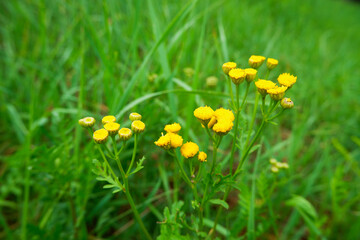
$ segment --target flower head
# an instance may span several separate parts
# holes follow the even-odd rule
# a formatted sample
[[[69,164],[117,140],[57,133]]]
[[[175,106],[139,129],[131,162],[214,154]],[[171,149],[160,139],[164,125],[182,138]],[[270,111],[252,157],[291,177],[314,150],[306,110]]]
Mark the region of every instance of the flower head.
[[[165,149],[169,149],[170,147],[170,135],[166,134],[167,135],[162,135],[158,140],[154,142],[155,144],[156,145]]]
[[[279,170],[276,166],[272,166],[271,169],[272,172],[274,173],[278,173],[279,171]]]
[[[262,65],[266,58],[262,56],[252,55],[249,59],[249,65],[253,68],[257,69],[258,68]]]
[[[94,126],[94,125],[96,121],[93,117],[86,117],[84,118],[79,120],[79,124],[83,127],[85,128],[89,128],[93,126]]]
[[[169,133],[178,133],[181,129],[181,127],[179,123],[172,123],[174,124],[169,124],[165,126],[164,130]]]
[[[271,70],[275,68],[278,64],[278,60],[277,60],[273,58],[269,58],[268,57],[267,62],[266,64],[268,69]]]
[[[100,129],[96,131],[93,134],[93,138],[96,143],[100,144],[106,142],[107,139],[109,135],[108,131],[104,129]]]
[[[230,70],[228,74],[229,74],[229,76],[234,84],[238,85],[242,83],[245,79],[246,75],[245,71],[239,68],[235,68],[231,70]]]
[[[212,117],[214,113],[213,109],[210,107],[206,106],[204,107],[200,107],[196,109],[195,108],[194,115],[201,123],[205,125],[208,124],[208,123]]]
[[[119,136],[121,141],[126,141],[130,139],[132,135],[132,131],[128,128],[121,128],[118,132]]]
[[[267,90],[274,88],[277,85],[271,81],[259,79],[259,80],[255,82],[255,84],[260,94],[262,94],[264,97],[267,93]]]
[[[233,126],[233,122],[228,120],[221,119],[219,120],[218,120],[216,124],[214,124],[213,128],[212,126],[212,130],[216,133],[220,135],[225,135],[231,130]]]
[[[110,136],[115,136],[120,128],[120,124],[119,124],[115,122],[108,122],[110,123],[106,123],[104,126],[104,128],[108,131]]]
[[[294,76],[289,74],[290,73],[283,73],[279,75],[278,79],[277,79],[280,85],[285,86],[289,88],[291,88],[293,84],[295,84],[297,80],[297,77]]]
[[[142,121],[138,120],[136,120],[132,122],[131,127],[132,131],[135,133],[140,133],[144,131],[145,129],[145,125]]]
[[[229,62],[225,63],[222,65],[222,69],[225,74],[228,75],[229,71],[235,68],[237,67],[235,66],[237,66],[235,62]]]
[[[283,87],[279,87],[275,86],[277,87],[267,90],[267,92],[273,100],[278,101],[280,100],[284,97],[285,93],[286,89],[287,91],[287,87],[281,86]]]
[[[205,152],[201,151],[200,151],[198,155],[198,160],[202,162],[207,162],[207,154]]]
[[[195,156],[198,153],[199,149],[198,145],[192,142],[188,142],[184,144],[183,144],[180,150],[181,154],[186,158],[190,158]]]
[[[217,109],[214,113],[215,118],[216,117],[218,121],[221,119],[229,120],[230,121],[234,121],[235,118],[233,112],[231,110],[223,109],[225,108],[221,108]]]
[[[115,122],[116,120],[115,116],[110,115],[108,116],[103,117],[102,122],[103,125],[107,124],[105,123]]]
[[[206,78],[206,83],[207,87],[214,88],[212,87],[216,87],[218,80],[219,79],[215,76],[210,76]]]
[[[244,70],[246,74],[246,81],[249,82],[253,81],[256,77],[257,73],[257,70],[252,68],[247,68]]]
[[[134,113],[130,113],[129,118],[132,122],[136,120],[141,120],[142,118],[142,117],[139,113],[133,112]]]
[[[169,135],[170,139],[170,147],[173,148],[181,147],[183,143],[183,139],[180,135],[173,133],[168,133],[165,135]]]
[[[283,98],[280,103],[280,104],[282,107],[282,108],[286,109],[290,109],[294,107],[294,105],[293,101],[289,98]]]
[[[224,135],[228,133],[232,128],[233,126],[233,122],[235,118],[234,115],[231,110],[229,110],[222,108],[220,108],[215,111],[213,116],[208,124],[208,128],[212,128],[212,130],[216,133],[220,135]]]

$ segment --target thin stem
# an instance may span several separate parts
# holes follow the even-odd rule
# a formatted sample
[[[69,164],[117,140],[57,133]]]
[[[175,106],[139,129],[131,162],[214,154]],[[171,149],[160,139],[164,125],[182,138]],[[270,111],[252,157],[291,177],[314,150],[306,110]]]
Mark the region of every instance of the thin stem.
[[[275,115],[268,119],[268,121],[270,121],[276,118],[281,115],[284,111],[286,109],[281,109],[280,112],[279,112]]]
[[[119,182],[118,178],[111,167],[106,158],[104,153],[99,144],[97,144],[97,147],[103,159],[110,171],[112,175],[115,180],[121,187],[123,190],[123,187],[121,183]]]
[[[256,95],[254,109],[253,111],[251,123],[249,128],[247,138],[245,144],[246,147],[249,143],[251,135],[255,121],[256,117],[257,110],[259,98],[260,96],[260,95],[257,91]]]
[[[229,76],[227,75],[226,74],[228,81],[228,85],[229,91],[231,98],[231,104],[233,107],[234,103],[234,98],[232,88],[232,83],[231,85],[232,82]]]
[[[234,132],[233,141],[230,158],[230,164],[229,168],[230,170],[230,174],[232,174],[233,168],[234,156],[236,148],[237,136],[238,132],[239,114],[240,114],[239,103],[239,85],[236,85],[236,93],[237,103],[235,111],[235,127]],[[245,99],[246,98],[244,98],[243,103]]]
[[[129,175],[130,172],[134,163],[137,149],[137,140],[138,134],[135,134],[134,137],[134,146],[133,150],[132,159],[128,169],[126,173],[126,175]]]
[[[177,156],[175,152],[175,150],[173,150],[172,154],[171,152],[169,152],[175,159],[180,169],[181,175],[187,184],[188,184],[192,189],[193,185],[189,179],[184,169]]]
[[[205,126],[206,132],[210,138],[213,143],[215,142],[215,140],[213,136],[211,134],[207,125]]]

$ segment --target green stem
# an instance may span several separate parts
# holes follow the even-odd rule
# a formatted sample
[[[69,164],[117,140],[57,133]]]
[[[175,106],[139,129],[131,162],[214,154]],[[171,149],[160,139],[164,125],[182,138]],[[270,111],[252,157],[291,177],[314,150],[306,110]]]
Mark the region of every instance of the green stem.
[[[281,115],[284,111],[286,109],[282,109],[280,112],[268,119],[268,121],[270,121],[276,118]]]
[[[207,125],[205,126],[206,132],[210,138],[213,143],[215,142],[215,140],[213,136],[211,134]]]
[[[123,190],[123,186],[120,182],[118,178],[114,172],[112,168],[108,162],[102,149],[101,150],[101,146],[98,144],[97,143],[97,147],[105,163],[109,169],[114,179],[119,185]]]
[[[180,169],[181,175],[182,177],[188,185],[192,188],[192,186],[193,186],[184,169],[182,163],[181,165],[180,161],[177,156],[175,150],[172,151],[174,152],[169,152],[171,156],[172,155],[175,159],[175,160],[177,163]]]
[[[232,84],[231,84],[232,82],[229,76],[227,75],[226,74],[227,78],[228,86],[231,99],[231,104],[233,107],[234,103],[234,98],[232,88]]]
[[[235,111],[235,127],[234,132],[233,141],[230,158],[230,164],[229,168],[230,170],[230,174],[232,174],[233,168],[234,156],[236,148],[237,137],[238,133],[238,126],[240,110],[239,107],[239,85],[236,85],[236,93],[237,103]],[[243,101],[244,103],[244,100]]]
[[[256,95],[254,109],[253,111],[251,123],[249,128],[247,138],[245,144],[246,147],[249,143],[251,135],[255,121],[256,117],[257,110],[259,98],[260,98],[260,95],[257,91]]]
[[[135,134],[134,137],[134,146],[133,150],[132,159],[128,169],[126,173],[127,177],[128,176],[131,170],[134,163],[137,149],[137,140],[138,134]]]

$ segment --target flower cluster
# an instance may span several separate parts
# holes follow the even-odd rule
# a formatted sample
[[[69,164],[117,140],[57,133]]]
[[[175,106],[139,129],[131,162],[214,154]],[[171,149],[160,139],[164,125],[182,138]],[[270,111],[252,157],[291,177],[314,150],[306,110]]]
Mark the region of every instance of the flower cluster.
[[[224,73],[229,76],[232,82],[237,85],[241,84],[245,80],[248,82],[250,82],[254,80],[256,78],[257,74],[257,70],[254,68],[248,68],[244,69],[236,68],[237,64],[233,62],[226,62],[228,63],[224,63],[222,67]]]
[[[272,157],[269,161],[271,165],[271,171],[274,173],[278,173],[280,169],[288,169],[289,167],[288,163],[284,162],[279,162],[275,159],[273,158]]]
[[[128,119],[132,120],[131,129],[127,128],[120,128],[120,124],[116,122],[116,117],[111,115],[103,117],[102,120],[103,128],[97,130],[93,132],[93,139],[96,143],[101,144],[106,142],[109,136],[115,138],[118,133],[120,141],[126,141],[130,139],[134,132],[136,134],[143,132],[145,129],[145,124],[141,120],[142,116],[137,113],[131,113]],[[96,121],[93,117],[86,117],[79,120],[79,123],[82,127],[91,129],[94,125]]]
[[[197,108],[194,112],[194,116],[200,121],[203,126],[213,130],[213,131],[219,135],[225,135],[231,130],[233,126],[233,122],[235,118],[233,113],[231,110],[223,109],[225,108],[220,108],[215,111],[210,108],[212,107],[204,106],[206,107],[201,107]]]

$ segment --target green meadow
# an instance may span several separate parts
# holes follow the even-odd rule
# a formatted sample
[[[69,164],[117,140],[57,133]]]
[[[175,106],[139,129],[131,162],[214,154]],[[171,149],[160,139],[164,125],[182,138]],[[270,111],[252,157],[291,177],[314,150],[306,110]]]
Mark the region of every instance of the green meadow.
[[[13,0],[0,2],[0,239],[179,239],[360,239],[360,5],[357,1],[329,0],[278,1],[192,0],[188,1],[152,0],[130,1]],[[257,91],[254,83],[249,83],[249,94],[238,120],[236,135],[234,128],[225,136],[212,135],[220,140],[215,146],[193,113],[199,106],[232,109],[229,81],[221,69],[224,62],[236,62],[239,68],[248,68],[250,55],[258,55],[276,59],[280,62],[268,77],[275,82],[280,73],[290,73],[298,79],[287,95],[294,103],[294,108],[287,110],[267,125],[258,137],[256,131],[261,123],[261,110],[270,106],[256,101]],[[106,144],[96,144],[89,133],[79,125],[78,120],[88,116],[96,119],[95,130],[101,128],[101,119],[107,115],[114,115],[121,127],[132,128],[128,115],[133,112],[140,113],[146,126],[145,131],[128,140],[115,160],[127,167],[133,158],[135,173],[115,181],[128,182],[134,204],[130,203],[126,184],[115,193],[96,174],[105,164],[99,148],[112,147],[110,139]],[[183,141],[194,141],[208,155],[206,164],[181,157],[180,150],[168,153],[154,144],[164,132],[164,125],[179,122]],[[290,167],[274,173],[269,162],[273,158]],[[204,173],[210,171],[201,181],[191,175],[192,168],[196,169],[202,164]],[[244,164],[234,179],[228,166],[238,166],[243,156]],[[266,62],[258,70],[259,77],[264,78],[267,73]],[[246,82],[239,85],[239,97],[246,95]],[[114,161],[109,161],[118,177],[121,172]],[[183,166],[191,182],[185,179],[179,166]],[[118,153],[104,150],[109,159]],[[246,153],[246,145],[251,139],[255,140]],[[214,156],[217,164],[213,174],[212,167]],[[117,138],[114,148],[123,146]],[[249,127],[253,118],[254,128]]]

